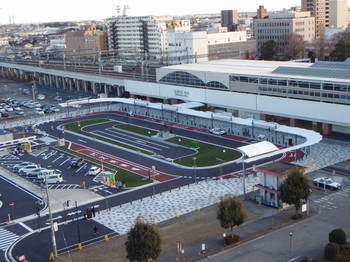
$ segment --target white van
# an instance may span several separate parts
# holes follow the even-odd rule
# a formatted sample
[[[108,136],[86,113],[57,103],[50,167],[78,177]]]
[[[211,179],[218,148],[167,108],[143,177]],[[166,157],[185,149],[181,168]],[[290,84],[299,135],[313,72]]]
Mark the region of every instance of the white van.
[[[51,174],[53,175],[48,175],[47,178],[47,183],[50,184],[59,184],[63,182],[63,178],[61,174]]]
[[[61,176],[61,171],[56,169],[44,169],[46,170],[42,170],[39,172],[38,179],[44,179],[44,177],[56,174],[60,174]]]

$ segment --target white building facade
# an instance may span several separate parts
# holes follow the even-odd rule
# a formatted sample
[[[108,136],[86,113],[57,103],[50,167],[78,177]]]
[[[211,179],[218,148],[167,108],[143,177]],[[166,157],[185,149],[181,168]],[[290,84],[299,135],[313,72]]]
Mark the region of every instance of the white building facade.
[[[260,53],[261,46],[266,42],[270,40],[275,41],[280,52],[283,52],[286,44],[286,36],[294,33],[302,36],[304,41],[307,41],[315,39],[315,18],[310,16],[310,12],[289,12],[285,13],[273,13],[269,14],[268,18],[260,19],[254,19],[254,35],[255,35],[257,51]]]

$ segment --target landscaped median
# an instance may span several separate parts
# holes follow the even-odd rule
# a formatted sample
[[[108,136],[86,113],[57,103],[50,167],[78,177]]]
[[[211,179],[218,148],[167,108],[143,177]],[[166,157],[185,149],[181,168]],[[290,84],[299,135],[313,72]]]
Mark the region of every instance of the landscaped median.
[[[193,166],[200,167],[211,166],[221,164],[225,162],[233,161],[238,159],[243,156],[239,151],[215,145],[200,141],[196,141],[183,137],[177,136],[164,141],[190,148],[196,149],[198,151],[195,155],[188,156],[181,158],[175,160],[174,163],[185,166],[189,167]],[[113,126],[116,128],[146,136],[152,137],[158,133],[154,130],[148,129],[133,125],[121,124]]]

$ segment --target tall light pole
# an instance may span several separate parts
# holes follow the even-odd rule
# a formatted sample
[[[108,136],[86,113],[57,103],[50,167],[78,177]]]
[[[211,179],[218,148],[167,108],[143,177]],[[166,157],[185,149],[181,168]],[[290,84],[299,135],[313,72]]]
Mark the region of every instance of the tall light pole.
[[[35,96],[36,84],[35,80],[33,80],[32,87],[33,102],[35,103]]]
[[[196,159],[198,158],[194,157],[193,156],[194,166],[194,176],[195,184],[197,182],[196,171]]]
[[[50,203],[49,199],[48,186],[47,176],[45,176],[45,187],[47,200],[47,204],[49,213],[49,217],[51,230],[52,244],[54,256],[55,258],[58,257],[56,241],[55,236],[55,232],[53,222],[51,210]]]
[[[291,231],[289,235],[290,235],[290,240],[289,255],[289,261],[291,262],[292,247],[292,240],[293,234]]]

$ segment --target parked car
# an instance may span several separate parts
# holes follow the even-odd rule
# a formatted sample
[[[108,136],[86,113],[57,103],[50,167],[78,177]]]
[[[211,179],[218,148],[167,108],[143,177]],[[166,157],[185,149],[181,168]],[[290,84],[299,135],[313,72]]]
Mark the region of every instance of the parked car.
[[[5,112],[5,109],[4,108],[0,106],[0,112]]]
[[[41,171],[46,170],[46,168],[40,168],[42,167],[38,168],[37,168],[26,173],[27,176],[30,177],[38,178],[38,175],[39,177]]]
[[[40,108],[36,108],[35,113],[37,115],[44,115],[45,114],[44,110],[43,110]]]
[[[43,94],[38,94],[37,99],[40,100],[44,100],[45,99],[45,95]]]
[[[5,112],[1,112],[1,117],[8,117],[9,115],[9,114]]]
[[[84,165],[85,162],[84,159],[80,158],[73,158],[71,162],[71,167],[74,168],[80,167]]]
[[[27,95],[31,94],[30,93],[29,89],[23,89],[22,92],[22,94]]]
[[[55,98],[54,96],[54,101],[58,102],[62,101],[62,98],[58,96],[56,96]]]
[[[25,167],[29,165],[33,165],[35,163],[29,162],[22,162],[22,163],[14,165],[13,168],[13,170],[17,170],[23,167]]]
[[[314,179],[314,183],[319,186],[322,187],[328,188],[333,190],[342,188],[341,187],[341,184],[328,177],[321,177]]]
[[[214,128],[210,130],[211,133],[219,135],[223,135],[227,133],[226,132],[224,129],[218,128]]]
[[[24,115],[24,111],[22,110],[16,110],[15,113],[17,115]]]
[[[7,104],[4,108],[6,112],[12,112],[13,110],[14,109],[10,106],[8,105]]]
[[[55,107],[51,107],[51,110],[54,112],[59,112],[60,110],[59,109]]]
[[[93,166],[89,169],[88,174],[90,176],[95,176],[97,175],[102,171],[101,168],[96,166]]]
[[[28,172],[33,170],[37,168],[40,168],[40,165],[34,164],[30,165],[29,165],[25,167],[23,167],[18,170],[20,174],[26,174]]]

